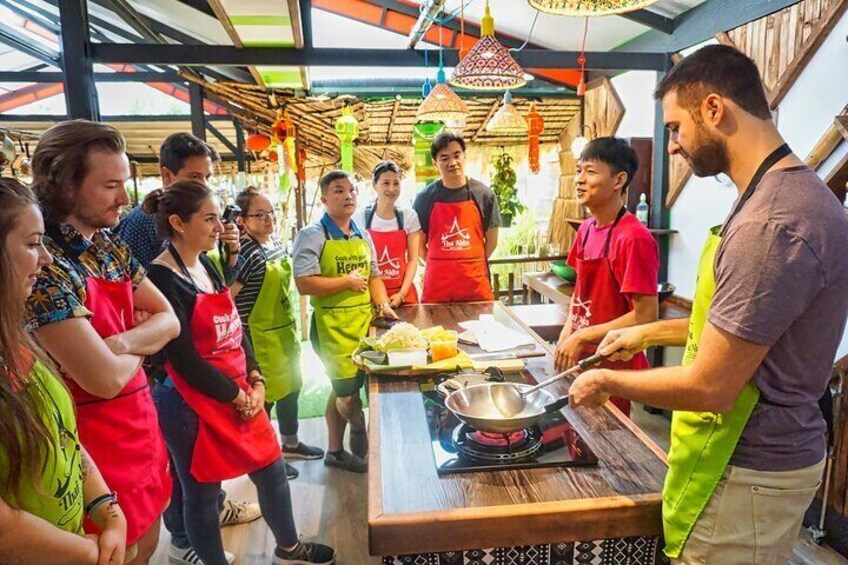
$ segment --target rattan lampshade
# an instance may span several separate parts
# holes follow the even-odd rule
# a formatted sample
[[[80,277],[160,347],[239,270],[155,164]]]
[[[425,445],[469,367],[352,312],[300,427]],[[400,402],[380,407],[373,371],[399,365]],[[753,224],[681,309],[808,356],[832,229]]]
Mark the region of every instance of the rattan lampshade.
[[[521,115],[513,104],[511,94],[507,91],[504,97],[504,103],[486,125],[486,131],[506,135],[526,135],[528,132],[528,125],[526,119]]]
[[[620,14],[641,9],[657,2],[657,0],[527,0],[530,6],[543,12],[560,15],[580,17],[593,16],[602,16],[614,14]]]
[[[458,87],[476,90],[501,90],[518,88],[526,84],[523,71],[507,50],[494,36],[494,22],[487,2],[485,9],[485,13],[481,23],[481,37],[455,68],[450,80],[451,85]]]
[[[444,68],[440,68],[437,77],[437,84],[418,108],[416,117],[417,121],[441,122],[452,127],[459,127],[465,124],[468,111],[467,105],[445,82]]]

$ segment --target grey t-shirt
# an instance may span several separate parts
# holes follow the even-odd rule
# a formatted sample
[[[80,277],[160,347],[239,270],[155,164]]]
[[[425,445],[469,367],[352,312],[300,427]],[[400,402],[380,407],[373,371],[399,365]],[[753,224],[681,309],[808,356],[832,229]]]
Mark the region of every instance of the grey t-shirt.
[[[499,228],[502,222],[499,210],[497,198],[492,189],[481,182],[474,179],[468,179],[467,186],[459,189],[450,189],[445,187],[441,180],[435,181],[417,194],[414,200],[413,207],[418,216],[422,230],[426,233],[429,231],[429,219],[434,206],[438,202],[445,202],[452,203],[473,200],[481,214],[484,232],[491,228]]]
[[[296,235],[292,251],[293,265],[293,277],[299,277],[317,275],[321,275],[320,258],[324,243],[327,239],[324,228],[319,221],[302,228]],[[371,250],[371,259],[370,272],[371,276],[379,276],[376,253],[372,239],[364,228],[358,227],[362,234],[363,239],[367,242]],[[359,236],[351,234],[351,239]]]
[[[848,309],[848,216],[828,187],[808,167],[792,167],[771,172],[765,175],[749,201],[730,223],[718,250],[715,261],[716,291],[708,316],[712,324],[737,337],[771,347],[752,377],[762,396],[748,422],[731,460],[731,464],[762,471],[786,471],[814,465],[823,458],[825,451],[825,424],[817,402],[825,390],[835,356],[845,328]]]

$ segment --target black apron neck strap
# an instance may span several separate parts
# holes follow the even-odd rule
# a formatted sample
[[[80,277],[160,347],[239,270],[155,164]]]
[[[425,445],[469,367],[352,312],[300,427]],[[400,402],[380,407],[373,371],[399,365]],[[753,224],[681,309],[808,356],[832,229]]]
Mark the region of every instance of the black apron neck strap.
[[[721,230],[718,236],[723,236],[732,219],[740,212],[743,207],[752,196],[763,177],[776,163],[792,153],[792,151],[786,142],[771,152],[761,163],[750,180],[745,190],[738,200],[732,211],[725,221]]]
[[[168,244],[168,250],[170,254],[171,254],[184,277],[187,279],[198,294],[200,291],[185,264],[182,258],[174,246],[170,241]]]
[[[400,211],[396,205],[394,208],[395,217],[398,225],[398,229],[402,231],[404,230],[404,226],[403,213],[401,210]]]
[[[611,241],[612,232],[626,212],[626,208],[622,206],[618,213],[607,234],[603,248],[602,257],[607,257]],[[582,245],[581,245],[585,253],[585,248],[592,225],[586,231],[583,238]],[[593,225],[597,222],[593,221]]]

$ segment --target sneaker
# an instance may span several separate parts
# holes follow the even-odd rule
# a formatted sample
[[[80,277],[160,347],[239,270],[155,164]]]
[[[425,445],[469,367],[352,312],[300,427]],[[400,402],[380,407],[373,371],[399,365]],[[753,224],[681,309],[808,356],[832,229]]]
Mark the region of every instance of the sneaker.
[[[203,565],[202,561],[192,548],[182,549],[170,544],[168,555],[168,562],[179,565]],[[235,555],[225,551],[225,557],[228,565],[232,565],[235,560]]]
[[[366,432],[364,429],[359,431],[351,430],[349,439],[351,452],[355,455],[364,459],[368,452],[368,441]]]
[[[328,546],[316,543],[304,543],[300,542],[292,550],[287,551],[279,547],[276,548],[274,554],[273,565],[310,565],[315,564],[330,565],[335,563],[335,553],[334,549]]]
[[[299,459],[310,460],[321,459],[324,455],[324,451],[319,448],[307,445],[299,441],[296,447],[287,447],[286,445],[282,445],[282,452],[286,459]]]
[[[294,467],[286,462],[285,464],[286,476],[288,480],[292,480],[296,479],[299,475],[299,471]]]
[[[324,462],[326,466],[333,467],[356,473],[365,473],[367,470],[367,462],[363,459],[357,456],[343,450],[336,453],[327,453],[324,458]]]
[[[220,513],[220,524],[222,527],[239,524],[249,523],[261,517],[261,511],[258,503],[247,502],[245,501],[235,502],[230,500],[226,500]]]

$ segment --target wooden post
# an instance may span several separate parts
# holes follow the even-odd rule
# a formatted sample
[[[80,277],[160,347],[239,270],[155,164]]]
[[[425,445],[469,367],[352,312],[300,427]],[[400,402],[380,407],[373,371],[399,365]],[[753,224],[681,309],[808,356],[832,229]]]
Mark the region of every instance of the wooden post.
[[[513,298],[514,276],[514,272],[510,271],[508,275],[507,303],[510,305],[513,305]]]

